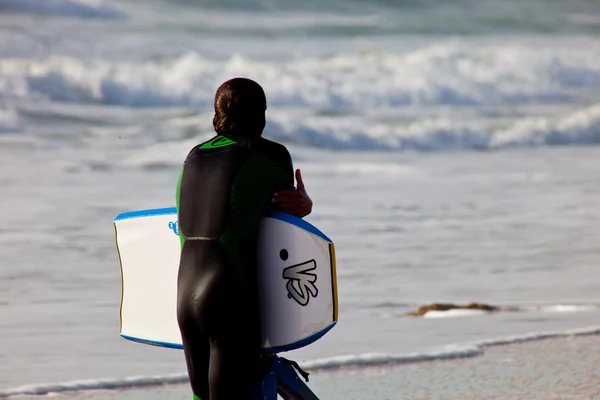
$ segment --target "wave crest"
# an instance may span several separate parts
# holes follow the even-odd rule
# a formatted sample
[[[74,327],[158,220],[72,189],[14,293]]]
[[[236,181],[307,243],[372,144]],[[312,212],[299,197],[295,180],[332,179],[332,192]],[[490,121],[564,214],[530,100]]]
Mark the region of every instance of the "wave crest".
[[[100,0],[0,0],[0,11],[48,15],[68,17],[101,18],[121,18],[125,16],[124,12],[111,5],[107,4]]]
[[[20,118],[18,113],[13,109],[0,107],[0,133],[9,133],[16,132],[20,130]]]
[[[503,128],[492,125],[487,126],[478,121],[468,121],[445,118],[427,118],[406,124],[389,124],[361,119],[300,116],[294,118],[287,116],[282,117],[274,116],[267,130],[268,134],[278,140],[312,146],[338,149],[436,151],[472,149],[483,150],[524,147],[571,145],[591,145],[600,143],[600,103],[561,115],[546,117],[524,118],[508,123]]]
[[[524,45],[477,47],[464,44],[438,44],[403,53],[380,51],[341,54],[331,57],[311,58],[283,61],[254,61],[238,55],[224,61],[207,59],[196,53],[189,53],[170,61],[138,63],[95,61],[85,62],[77,59],[56,57],[42,60],[1,60],[0,65],[0,96],[6,98],[44,98],[57,101],[122,105],[135,107],[174,106],[211,107],[214,92],[219,83],[234,76],[247,76],[260,82],[266,89],[270,104],[280,107],[331,109],[347,108],[360,110],[385,107],[448,105],[506,105],[536,102],[556,102],[575,99],[583,92],[600,88],[600,51],[592,51],[593,44],[567,49],[559,47],[535,49]]]

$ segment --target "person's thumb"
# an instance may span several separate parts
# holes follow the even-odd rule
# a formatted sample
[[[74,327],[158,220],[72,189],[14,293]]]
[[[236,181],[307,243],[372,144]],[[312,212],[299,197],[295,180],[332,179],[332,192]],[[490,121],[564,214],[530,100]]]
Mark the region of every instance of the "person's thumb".
[[[302,177],[301,170],[299,169],[297,169],[295,174],[297,182],[297,190],[299,190],[304,189],[304,185]]]

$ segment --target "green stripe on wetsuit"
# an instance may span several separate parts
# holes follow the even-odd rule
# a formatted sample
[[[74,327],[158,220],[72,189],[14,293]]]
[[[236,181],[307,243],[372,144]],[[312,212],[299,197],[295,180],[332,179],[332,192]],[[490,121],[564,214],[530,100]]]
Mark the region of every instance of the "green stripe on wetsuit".
[[[218,148],[232,145],[238,143],[226,137],[222,136],[216,136],[216,137],[204,143],[199,146],[200,149],[205,149]]]

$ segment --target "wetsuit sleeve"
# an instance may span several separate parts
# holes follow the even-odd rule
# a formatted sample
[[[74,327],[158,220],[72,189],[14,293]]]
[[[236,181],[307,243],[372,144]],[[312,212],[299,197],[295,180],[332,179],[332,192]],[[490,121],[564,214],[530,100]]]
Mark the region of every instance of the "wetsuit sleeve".
[[[260,219],[264,215],[271,209],[271,200],[274,193],[281,190],[289,190],[294,188],[294,181],[292,164],[290,155],[285,150],[285,155],[274,158],[262,155],[251,156],[241,168],[233,183],[230,199],[230,226],[237,242],[244,242],[252,238],[256,233]]]

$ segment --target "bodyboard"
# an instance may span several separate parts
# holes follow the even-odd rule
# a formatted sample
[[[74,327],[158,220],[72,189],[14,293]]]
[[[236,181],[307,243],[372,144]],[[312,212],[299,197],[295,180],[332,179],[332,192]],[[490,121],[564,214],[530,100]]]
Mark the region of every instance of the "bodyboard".
[[[273,353],[292,350],[305,346],[319,339],[337,323],[338,315],[335,251],[333,242],[317,228],[302,219],[280,212],[274,212],[261,220],[259,229],[257,270],[262,332],[262,346],[265,351]],[[121,267],[122,290],[120,312],[120,334],[125,338],[142,343],[173,348],[182,348],[181,336],[177,322],[177,277],[180,254],[180,243],[176,208],[164,208],[129,212],[118,215],[114,221],[115,239]]]

